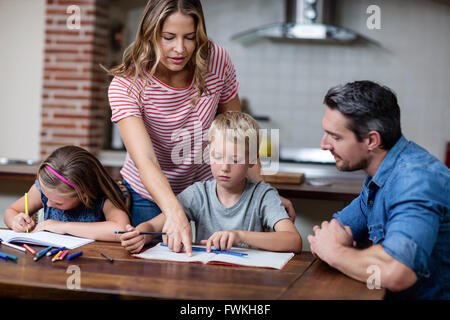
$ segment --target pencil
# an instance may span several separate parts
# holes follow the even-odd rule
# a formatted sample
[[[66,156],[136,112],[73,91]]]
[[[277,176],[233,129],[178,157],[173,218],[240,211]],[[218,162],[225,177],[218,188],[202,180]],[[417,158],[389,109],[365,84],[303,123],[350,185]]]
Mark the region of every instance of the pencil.
[[[52,262],[55,262],[61,254],[62,252],[63,251],[58,251],[58,253],[52,258]]]
[[[28,216],[29,215],[28,210],[28,193],[25,193],[25,214]],[[28,227],[27,227],[26,231],[28,234],[29,230]]]
[[[164,235],[167,233],[165,232],[139,232],[140,235]],[[128,232],[130,231],[114,231],[115,234],[123,234]]]
[[[15,249],[25,252],[27,250],[23,247],[19,247],[21,246],[16,245],[6,242],[5,242],[0,239],[1,244]]]
[[[70,250],[66,249],[60,252],[62,253],[59,255],[57,260],[63,260],[69,251]]]
[[[108,261],[109,259],[109,262],[113,263],[114,261],[114,259],[110,257],[110,256],[103,252],[100,252],[100,254],[106,258]]]
[[[35,253],[37,252],[26,244],[23,244],[23,247],[33,255],[37,254]]]

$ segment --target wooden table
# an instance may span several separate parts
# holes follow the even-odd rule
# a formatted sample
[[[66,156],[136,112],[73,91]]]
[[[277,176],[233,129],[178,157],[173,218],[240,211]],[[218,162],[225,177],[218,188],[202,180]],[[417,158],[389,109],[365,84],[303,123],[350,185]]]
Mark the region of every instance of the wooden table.
[[[248,300],[347,299],[382,299],[385,293],[383,289],[369,290],[365,284],[352,279],[316,259],[308,252],[297,255],[281,270],[228,266],[143,260],[132,257],[117,243],[113,243],[96,241],[71,252],[82,250],[84,254],[75,260],[51,262],[51,257],[44,257],[35,263],[31,255],[2,245],[0,251],[18,256],[18,262],[0,260],[0,298],[56,299],[150,299],[239,300],[244,299]],[[75,273],[67,272],[70,265],[80,268],[80,289],[70,289]],[[112,263],[100,255],[101,250],[116,260]],[[34,246],[38,251],[43,247]]]

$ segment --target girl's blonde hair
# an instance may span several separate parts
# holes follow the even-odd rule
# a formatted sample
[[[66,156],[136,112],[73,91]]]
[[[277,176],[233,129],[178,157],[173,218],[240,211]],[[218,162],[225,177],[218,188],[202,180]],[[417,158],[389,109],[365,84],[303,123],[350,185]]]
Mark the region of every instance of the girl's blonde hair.
[[[96,202],[105,196],[118,208],[130,215],[129,208],[129,196],[123,194],[119,186],[106,171],[106,170],[96,157],[81,147],[73,146],[65,146],[57,149],[40,164],[37,174],[37,177],[40,185],[50,189],[54,189],[63,194],[70,197],[78,197],[83,204],[89,208],[93,208]],[[63,178],[56,176],[54,171]],[[66,182],[62,179],[69,181],[70,185]]]
[[[251,116],[249,114],[237,111],[226,111],[226,112],[219,114],[212,123],[208,133],[209,142],[212,142],[215,137],[222,137],[231,142],[241,143],[245,142],[246,150],[250,156],[250,162],[256,161],[257,153],[259,149],[259,131],[260,127],[256,120]],[[250,150],[252,145],[254,147],[256,144],[256,149]],[[256,151],[256,157],[254,156],[252,151]]]
[[[204,92],[208,92],[204,80],[204,76],[207,71],[210,46],[210,42],[207,35],[203,12],[200,0],[149,0],[145,8],[139,24],[135,40],[124,52],[123,60],[121,64],[109,70],[110,75],[123,77],[132,80],[132,86],[136,86],[136,81],[140,77],[146,80],[144,86],[139,92],[139,97],[141,100],[143,90],[148,83],[148,79],[154,75],[157,66],[160,61],[161,57],[159,42],[162,36],[162,28],[165,21],[169,16],[177,12],[191,16],[194,20],[196,31],[196,47],[190,61],[188,62],[187,67],[193,67],[194,71],[194,77],[193,84],[198,88],[199,92],[198,97],[194,99],[193,104],[197,101]],[[148,70],[149,76],[144,76]]]

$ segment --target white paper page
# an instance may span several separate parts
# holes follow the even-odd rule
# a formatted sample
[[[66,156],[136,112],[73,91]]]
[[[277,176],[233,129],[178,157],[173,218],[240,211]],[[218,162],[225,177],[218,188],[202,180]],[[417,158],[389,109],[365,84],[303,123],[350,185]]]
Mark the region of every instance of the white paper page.
[[[233,247],[231,251],[236,252],[249,254],[244,257],[225,254],[210,253],[193,251],[193,257],[188,257],[184,252],[180,253],[175,253],[159,243],[159,244],[139,254],[135,254],[134,256],[146,259],[151,259],[172,261],[189,262],[201,261],[205,263],[211,261],[228,263],[246,266],[271,268],[278,269],[282,269],[283,267],[294,255],[293,253],[283,253],[249,249],[245,248],[239,248]],[[195,247],[205,248],[206,246],[195,245]]]
[[[43,231],[38,232],[34,233],[21,233],[10,230],[0,230],[0,237],[3,241],[8,242],[20,242],[48,246],[60,247],[64,246],[68,249],[74,249],[89,243],[93,242],[95,240],[66,235],[62,235],[54,233]]]
[[[282,269],[285,264],[295,255],[291,252],[285,253],[266,251],[241,248],[232,248],[232,251],[237,252],[247,253],[248,255],[244,257],[237,256],[226,254],[219,254],[210,260],[215,261],[236,264],[253,267],[260,267],[267,268]]]

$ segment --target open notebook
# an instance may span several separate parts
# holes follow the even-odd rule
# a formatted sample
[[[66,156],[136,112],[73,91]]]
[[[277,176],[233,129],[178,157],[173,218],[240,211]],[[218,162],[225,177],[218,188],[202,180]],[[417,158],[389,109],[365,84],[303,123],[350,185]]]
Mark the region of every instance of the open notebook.
[[[0,239],[5,242],[10,242],[25,243],[43,246],[64,247],[68,249],[74,249],[89,243],[93,242],[95,240],[66,235],[62,235],[54,233],[43,231],[38,232],[34,233],[21,233],[10,230],[0,230]]]
[[[184,252],[180,253],[175,253],[160,243],[159,244],[139,254],[132,255],[139,258],[154,260],[174,261],[179,262],[188,262],[208,264],[223,264],[244,266],[251,267],[257,267],[278,269],[282,269],[294,255],[293,253],[283,253],[249,249],[245,248],[239,248],[233,247],[231,251],[241,253],[248,254],[245,256],[237,256],[226,254],[220,254],[195,251],[192,252],[192,257],[188,257]],[[206,248],[203,246],[195,245],[196,248]]]

